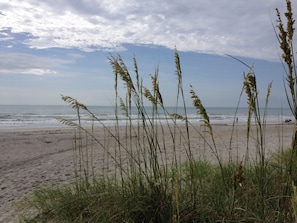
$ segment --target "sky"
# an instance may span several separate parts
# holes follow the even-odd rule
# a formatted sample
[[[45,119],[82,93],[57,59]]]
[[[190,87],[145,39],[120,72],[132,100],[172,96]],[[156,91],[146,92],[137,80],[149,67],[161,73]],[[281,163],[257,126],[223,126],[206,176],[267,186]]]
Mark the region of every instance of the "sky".
[[[286,4],[285,0],[211,0],[207,1],[203,0],[98,0],[0,0],[0,104],[5,105],[19,104],[32,105],[56,105],[65,104],[61,99],[61,94],[73,97],[87,105],[115,105],[114,82],[114,75],[107,57],[121,55],[134,78],[133,58],[136,58],[140,74],[146,87],[151,90],[150,76],[158,69],[160,87],[165,105],[170,106],[176,104],[177,80],[175,71],[174,54],[176,48],[179,53],[183,75],[183,86],[187,104],[191,105],[189,90],[191,85],[206,107],[235,107],[238,103],[243,81],[243,74],[249,71],[248,67],[237,61],[234,57],[253,67],[257,78],[260,101],[264,101],[268,84],[272,81],[272,91],[269,103],[271,107],[278,107],[287,105],[284,90],[284,73],[280,60],[279,45],[274,30],[276,19],[275,7],[284,13]],[[240,100],[240,106],[247,106],[245,95]],[[125,97],[123,88],[121,90],[122,97]],[[293,0],[291,8],[296,8]]]

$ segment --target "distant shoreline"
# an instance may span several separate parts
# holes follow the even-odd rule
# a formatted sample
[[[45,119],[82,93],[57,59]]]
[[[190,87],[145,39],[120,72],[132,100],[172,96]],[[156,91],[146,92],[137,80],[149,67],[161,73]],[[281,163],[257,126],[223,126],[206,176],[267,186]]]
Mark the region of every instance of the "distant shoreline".
[[[65,119],[73,121],[77,120],[76,110],[67,105],[55,106],[28,106],[24,105],[20,106],[0,106],[0,129],[39,128],[59,128],[64,126],[57,119]],[[243,108],[227,107],[213,107],[211,108],[206,108],[212,125],[221,124],[232,125],[235,120],[239,124],[245,124],[247,121],[247,108]],[[139,115],[138,110],[133,107],[132,108],[128,118],[123,114],[120,108],[118,108],[118,116],[115,118],[115,108],[111,106],[90,106],[89,108],[105,125],[110,126],[115,125],[117,119],[119,121],[118,125],[125,125],[128,119],[135,123],[141,121]],[[268,124],[282,123],[287,119],[293,120],[294,118],[291,113],[290,109],[276,108],[268,108],[266,120]],[[173,107],[168,107],[168,114],[162,113],[162,109],[159,110],[158,119],[165,124],[169,119],[169,114],[177,113],[183,115],[184,111],[183,108],[178,108],[177,110]],[[197,109],[193,107],[187,107],[187,117],[189,121],[195,124],[200,122],[200,116],[197,112]],[[83,125],[92,125],[92,118],[85,112],[81,111],[80,115]],[[151,107],[145,107],[147,114],[146,120],[150,119],[151,111]],[[182,122],[179,119],[178,122]]]

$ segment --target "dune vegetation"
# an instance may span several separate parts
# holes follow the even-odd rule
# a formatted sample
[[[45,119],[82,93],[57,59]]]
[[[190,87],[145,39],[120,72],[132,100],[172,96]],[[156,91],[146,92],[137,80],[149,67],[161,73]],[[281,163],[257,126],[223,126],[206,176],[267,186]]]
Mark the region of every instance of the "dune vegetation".
[[[297,191],[296,187],[297,171],[297,131],[293,133],[291,148],[280,148],[278,153],[268,157],[266,151],[265,131],[266,125],[265,113],[261,112],[258,99],[259,95],[254,67],[248,67],[243,80],[242,94],[246,94],[248,117],[246,128],[247,152],[251,147],[255,147],[253,158],[246,156],[244,160],[237,159],[230,153],[228,160],[221,159],[219,145],[206,109],[193,87],[190,92],[184,92],[182,71],[179,54],[175,50],[174,55],[177,84],[174,96],[176,100],[176,112],[168,112],[163,100],[158,77],[159,72],[157,68],[151,78],[150,87],[146,87],[139,72],[136,59],[133,60],[134,68],[132,76],[121,56],[112,56],[108,58],[115,77],[115,112],[116,122],[115,126],[106,126],[88,107],[71,97],[62,95],[62,99],[77,111],[77,121],[60,119],[61,122],[75,129],[75,139],[73,143],[73,157],[75,180],[73,184],[38,189],[22,203],[20,222],[163,222],[297,222]],[[281,59],[286,73],[284,90],[296,124],[297,118],[297,89],[296,80],[297,76],[293,45],[294,23],[291,2],[287,0],[287,10],[284,14],[287,23],[283,23],[281,13],[276,9],[277,25],[275,31],[282,52]],[[204,142],[204,150],[210,152],[214,158],[214,162],[205,161],[202,154],[198,158],[193,150],[193,134]],[[186,97],[190,97],[202,121],[200,125],[193,125],[188,119],[187,114]],[[80,112],[88,113],[93,121],[93,126],[82,126],[80,118]],[[267,108],[272,85],[268,84],[264,112]],[[98,150],[101,151],[102,162],[99,168],[95,158]],[[120,124],[117,118],[119,114],[125,114],[126,120],[125,125]],[[137,107],[138,122],[131,118],[132,112]],[[230,133],[230,151],[235,137],[235,130]],[[123,84],[126,91],[124,95],[118,93]],[[160,121],[159,116],[166,117],[164,121]],[[169,135],[170,143],[164,139]],[[179,108],[183,108],[182,112],[177,112]],[[251,137],[251,130],[256,134]]]

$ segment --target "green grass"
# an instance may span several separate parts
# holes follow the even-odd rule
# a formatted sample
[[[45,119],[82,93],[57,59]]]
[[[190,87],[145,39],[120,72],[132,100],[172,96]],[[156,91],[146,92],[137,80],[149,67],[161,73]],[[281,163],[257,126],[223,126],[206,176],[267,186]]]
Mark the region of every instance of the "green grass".
[[[77,111],[78,123],[62,119],[61,122],[75,129],[73,156],[76,180],[74,184],[59,187],[43,188],[35,192],[24,201],[21,218],[22,222],[161,222],[282,222],[295,222],[297,210],[297,199],[295,186],[297,177],[297,132],[292,139],[292,148],[281,148],[279,152],[267,157],[265,142],[266,114],[272,85],[268,84],[264,115],[259,110],[257,82],[254,67],[250,67],[244,77],[241,95],[245,93],[247,97],[248,114],[246,138],[247,142],[246,155],[241,162],[235,162],[231,154],[227,161],[221,159],[219,145],[207,112],[200,98],[192,86],[190,93],[194,106],[202,119],[201,126],[193,126],[187,118],[186,95],[183,90],[182,75],[179,55],[176,50],[174,55],[177,80],[176,96],[176,108],[183,107],[183,113],[169,113],[164,104],[158,78],[158,67],[151,77],[151,87],[145,87],[138,69],[136,59],[133,60],[134,75],[130,74],[125,63],[120,56],[108,58],[115,76],[115,106],[116,125],[108,128],[83,104],[68,96],[62,96],[62,99]],[[287,28],[283,25],[279,11],[277,11],[279,32],[278,39],[283,52],[284,68],[287,72],[287,86],[285,90],[290,108],[296,119],[297,104],[295,84],[296,74],[294,63],[292,16],[290,1],[287,1]],[[193,135],[204,142],[203,151],[209,151],[214,155],[216,162],[207,162],[194,154]],[[81,125],[80,112],[88,113],[94,122],[92,128]],[[98,153],[102,160],[101,177],[97,176],[98,166],[94,165]],[[132,125],[132,107],[137,107],[139,122]],[[126,114],[126,126],[119,126],[118,114]],[[236,132],[234,128],[230,134],[230,149]],[[250,157],[250,149],[253,145],[256,148],[254,158]],[[159,122],[158,116],[166,117],[166,122]],[[170,135],[170,145],[165,139],[164,134]],[[254,132],[253,137],[254,144],[250,143],[252,128]],[[98,134],[97,125],[103,126]],[[124,97],[119,94],[125,89]],[[147,109],[147,103],[151,108]]]
[[[164,176],[169,184],[165,186],[156,182],[152,184],[144,184],[139,175],[131,177],[123,183],[116,183],[102,179],[94,182],[86,187],[87,184],[53,188],[40,189],[34,193],[34,197],[27,201],[30,206],[38,210],[33,217],[23,218],[24,222],[178,222],[277,222],[293,222],[290,198],[285,196],[284,192],[286,179],[277,160],[268,164],[264,181],[265,186],[265,219],[262,218],[261,207],[261,182],[258,178],[261,165],[255,164],[242,170],[241,181],[234,180],[239,166],[229,165],[223,165],[229,190],[226,194],[221,177],[221,168],[217,165],[199,161],[193,163],[194,167],[185,164],[180,168],[179,183],[173,181],[177,173],[173,170],[168,176]],[[191,178],[194,178],[195,192],[194,198],[192,192]],[[193,176],[188,175],[193,172]],[[281,158],[280,154],[277,158]]]

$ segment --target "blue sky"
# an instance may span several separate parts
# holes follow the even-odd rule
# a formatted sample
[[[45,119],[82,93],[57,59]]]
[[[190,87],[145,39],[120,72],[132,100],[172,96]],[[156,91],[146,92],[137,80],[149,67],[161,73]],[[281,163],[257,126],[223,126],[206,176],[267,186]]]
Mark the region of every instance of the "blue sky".
[[[273,0],[212,0],[208,1],[200,0],[143,0],[42,0],[0,0],[0,104],[17,104],[48,105],[65,104],[60,98],[60,94],[72,96],[87,105],[114,105],[114,76],[107,59],[107,56],[121,54],[133,76],[133,56],[137,59],[140,73],[144,80],[144,85],[150,88],[150,76],[158,66],[161,90],[166,105],[174,105],[177,85],[175,76],[174,53],[175,46],[180,54],[183,76],[183,82],[188,104],[190,104],[189,86],[192,85],[206,107],[220,106],[231,107],[236,106],[241,91],[244,72],[248,72],[248,68],[224,54],[229,54],[255,67],[261,100],[265,98],[267,86],[272,80],[273,86],[270,101],[270,107],[278,107],[286,105],[283,83],[283,71],[279,58],[280,53],[272,24],[276,22],[275,7],[285,12],[285,1]],[[244,96],[240,106],[247,106]]]

